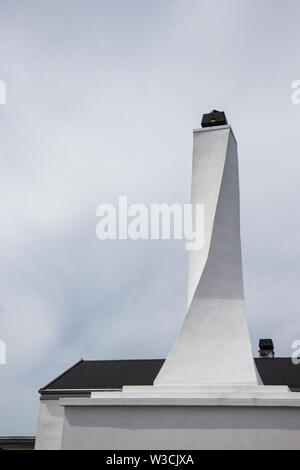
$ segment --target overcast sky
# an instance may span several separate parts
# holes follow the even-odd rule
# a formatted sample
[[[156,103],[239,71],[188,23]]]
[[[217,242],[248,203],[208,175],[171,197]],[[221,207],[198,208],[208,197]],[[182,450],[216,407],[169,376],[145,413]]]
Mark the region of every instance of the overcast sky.
[[[165,358],[185,315],[187,296],[187,255],[183,241],[101,241],[96,238],[96,207],[103,202],[116,203],[119,195],[127,195],[130,203],[188,203],[190,195],[192,152],[192,129],[200,126],[202,114],[214,108],[225,111],[239,143],[243,259],[248,318],[254,354],[260,337],[273,337],[277,356],[291,356],[291,341],[300,338],[299,283],[300,276],[299,250],[299,194],[300,166],[299,143],[300,107],[291,103],[291,83],[300,77],[299,42],[300,0],[217,0],[210,2],[202,0],[0,0],[0,79],[7,83],[6,105],[0,105],[1,160],[0,179],[0,339],[7,344],[7,365],[0,365],[0,435],[35,434],[38,408],[38,389],[81,358],[92,359]]]

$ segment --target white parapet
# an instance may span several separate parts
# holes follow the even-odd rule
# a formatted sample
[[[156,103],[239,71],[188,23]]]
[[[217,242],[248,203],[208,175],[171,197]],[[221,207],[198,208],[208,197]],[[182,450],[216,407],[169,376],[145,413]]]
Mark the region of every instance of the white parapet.
[[[188,310],[180,333],[155,381],[155,385],[222,384],[257,384],[257,374],[252,352],[245,310],[242,267],[240,233],[239,185],[237,144],[230,126],[221,126],[194,131],[193,167],[192,176],[192,204],[194,209],[197,204],[204,204],[204,246],[200,251],[190,251],[188,290]]]
[[[73,406],[80,406],[89,404],[93,406],[209,406],[255,407],[300,407],[300,393],[291,392],[287,386],[244,385],[238,385],[226,386],[219,384],[212,385],[188,386],[125,386],[121,392],[92,392],[89,402],[85,399],[63,399],[59,401],[64,405]]]

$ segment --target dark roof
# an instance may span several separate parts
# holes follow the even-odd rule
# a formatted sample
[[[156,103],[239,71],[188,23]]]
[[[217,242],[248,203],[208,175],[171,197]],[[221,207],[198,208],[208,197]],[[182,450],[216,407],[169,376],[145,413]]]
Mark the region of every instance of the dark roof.
[[[300,389],[300,365],[294,365],[291,358],[256,358],[255,360],[258,370],[265,385],[288,385],[292,389]]]
[[[35,445],[35,437],[31,436],[0,436],[0,450],[12,450],[10,449],[19,450],[33,450]]]
[[[62,390],[71,389],[75,390],[90,389],[120,389],[125,385],[147,385],[152,384],[155,378],[163,364],[165,360],[121,360],[99,361],[85,361],[81,360],[56,379],[41,389],[41,391],[46,390]]]
[[[121,360],[99,361],[87,361],[81,360],[54,380],[40,390],[41,394],[61,390],[68,391],[77,390],[114,389],[120,389],[125,385],[151,385],[162,366],[164,362],[163,358],[156,360]],[[292,389],[300,389],[300,367],[293,364],[291,358],[254,358],[263,382],[266,385],[287,385]]]

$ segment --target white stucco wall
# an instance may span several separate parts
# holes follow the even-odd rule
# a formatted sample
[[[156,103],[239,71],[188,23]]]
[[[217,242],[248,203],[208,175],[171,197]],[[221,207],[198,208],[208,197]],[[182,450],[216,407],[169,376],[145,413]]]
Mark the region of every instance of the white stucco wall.
[[[300,449],[300,408],[278,407],[264,407],[180,406],[121,406],[67,407],[63,430],[62,449],[106,449],[110,450],[119,449],[164,449],[168,450],[179,449],[185,450],[204,449]]]
[[[192,205],[204,204],[204,248],[189,253],[188,311],[181,330],[168,356],[155,381],[155,385],[222,384],[257,384],[256,370],[253,358],[247,322],[244,297],[241,250],[240,231],[239,182],[237,144],[230,126],[202,129],[194,132],[193,166],[192,179]]]
[[[56,450],[61,449],[62,432],[64,415],[64,408],[58,404],[58,399],[51,400],[41,400],[40,405],[38,422],[36,438],[35,449],[38,450]]]

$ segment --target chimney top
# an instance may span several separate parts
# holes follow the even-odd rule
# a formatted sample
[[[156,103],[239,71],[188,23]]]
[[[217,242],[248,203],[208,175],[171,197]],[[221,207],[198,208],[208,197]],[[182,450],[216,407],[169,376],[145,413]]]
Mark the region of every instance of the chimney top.
[[[212,112],[203,115],[202,122],[201,124],[203,128],[208,127],[220,126],[228,124],[225,113],[223,111],[213,110]]]

